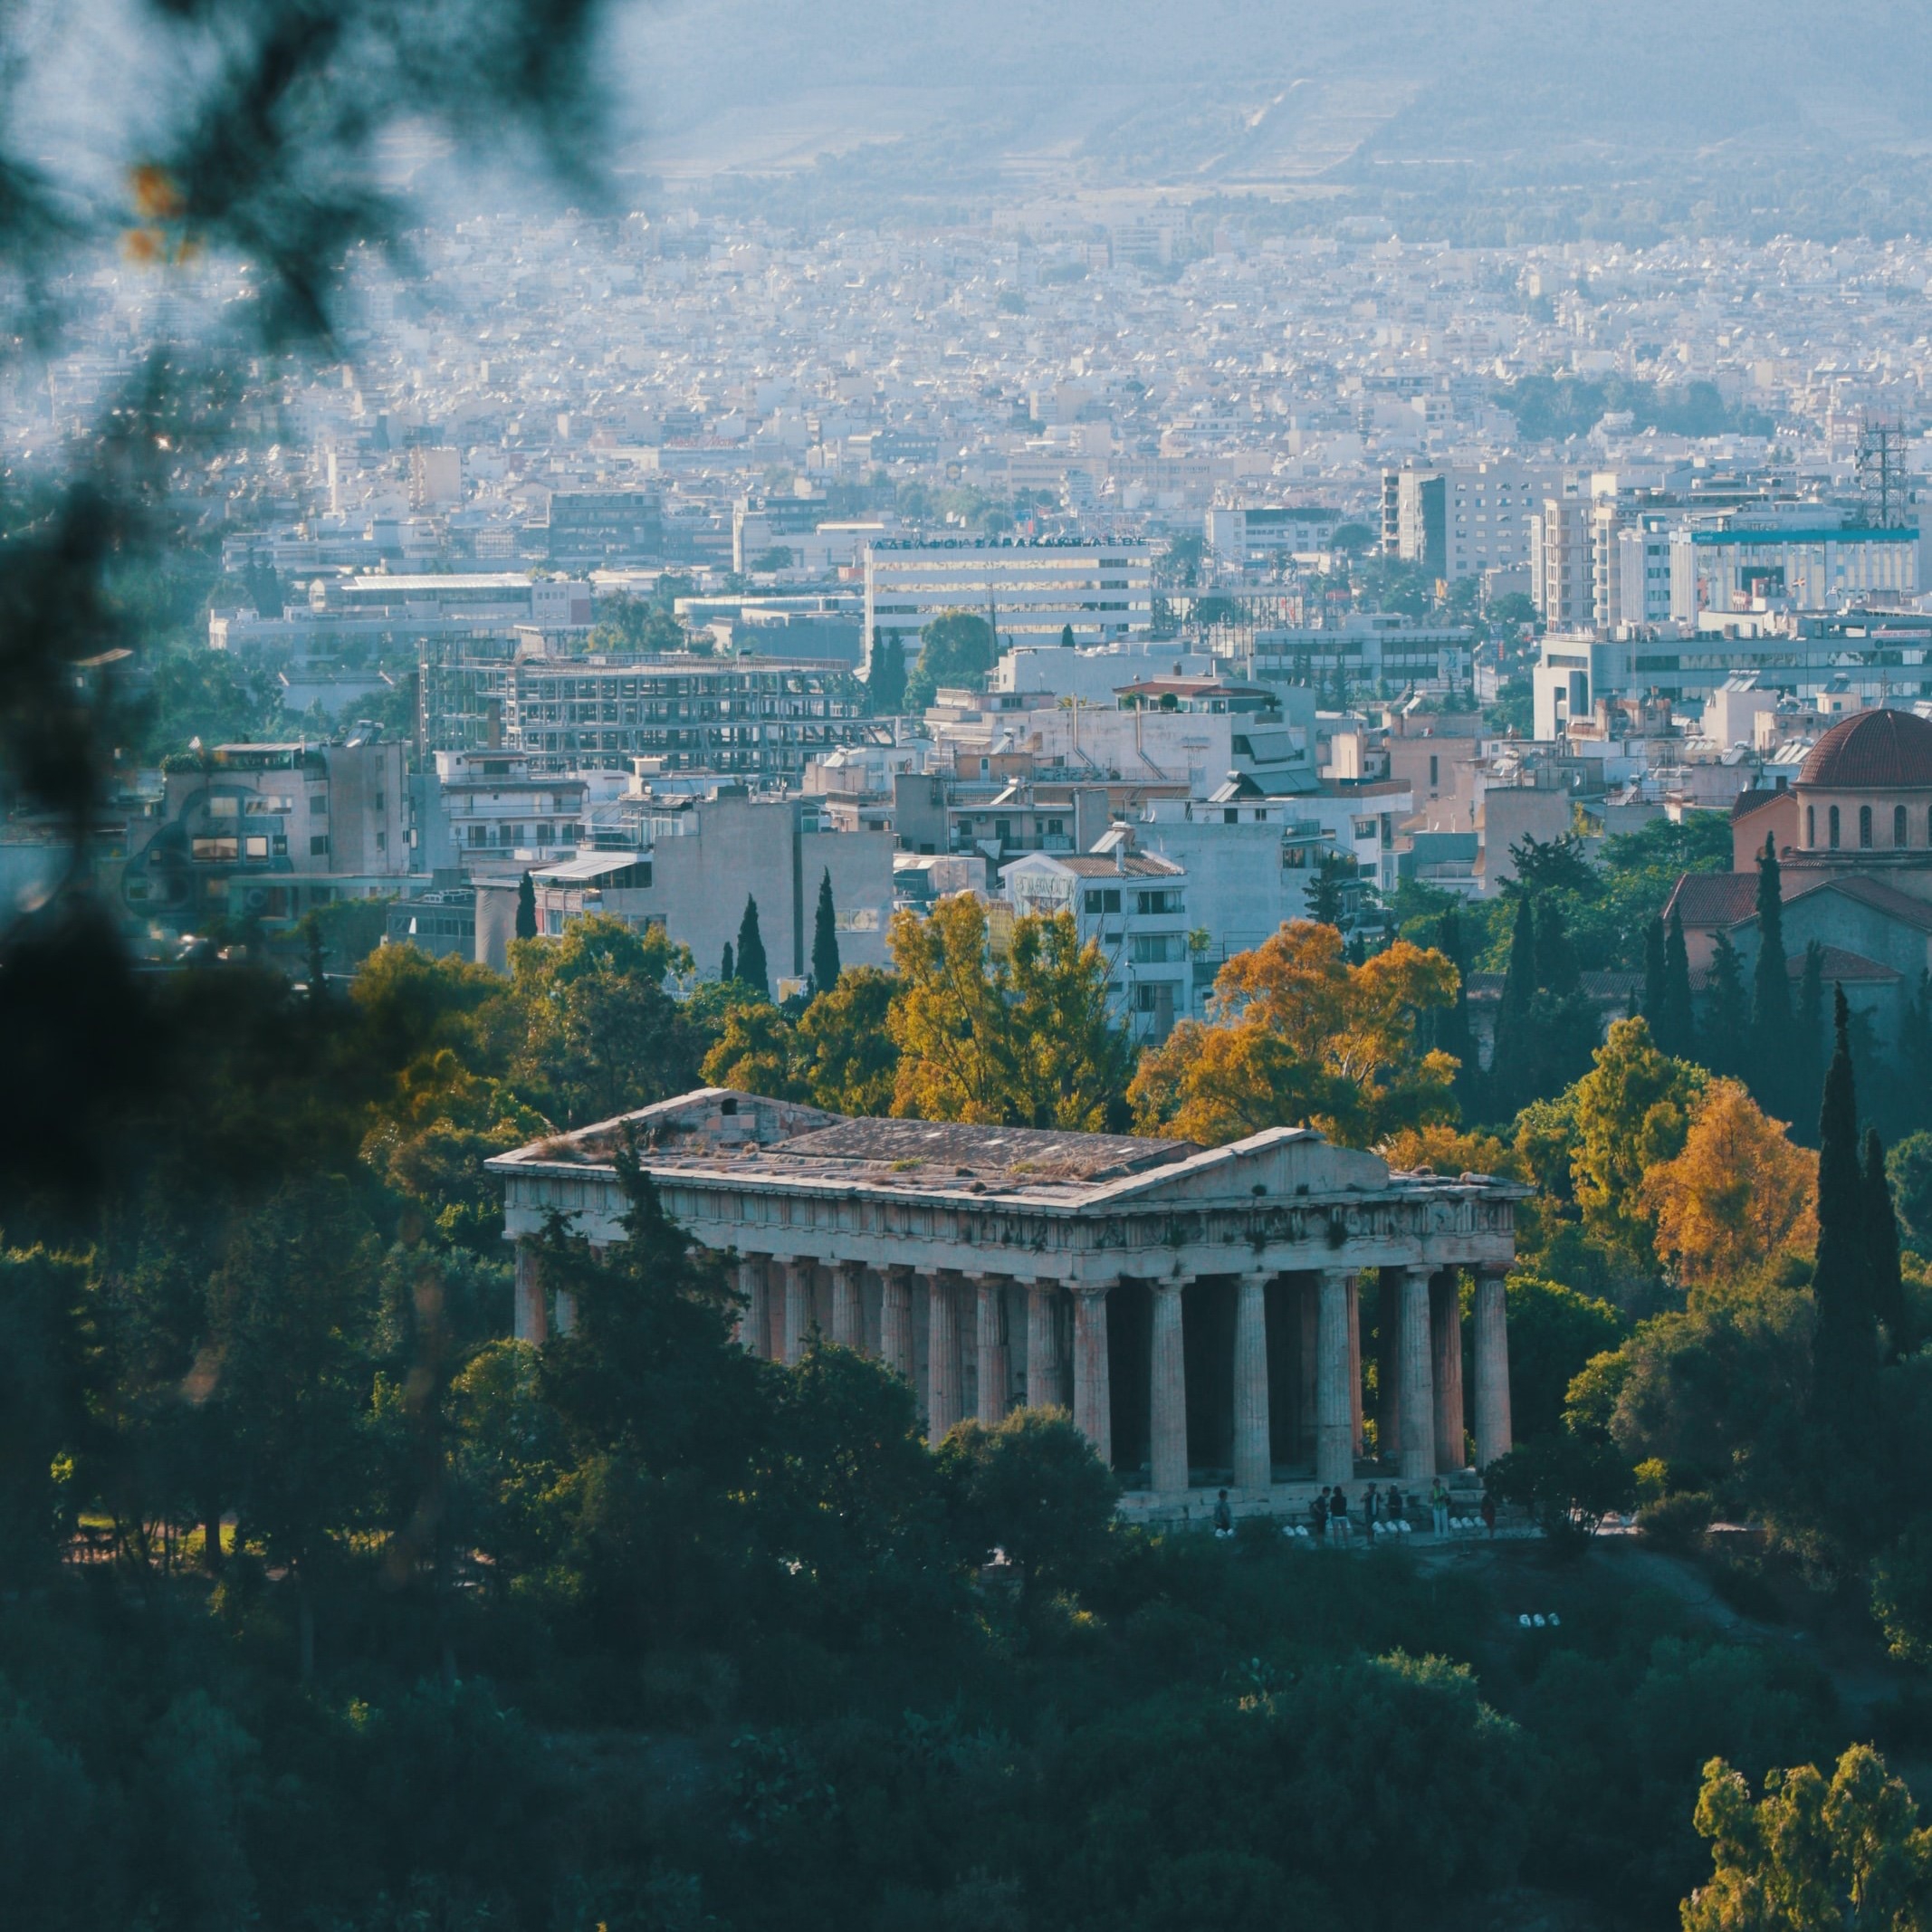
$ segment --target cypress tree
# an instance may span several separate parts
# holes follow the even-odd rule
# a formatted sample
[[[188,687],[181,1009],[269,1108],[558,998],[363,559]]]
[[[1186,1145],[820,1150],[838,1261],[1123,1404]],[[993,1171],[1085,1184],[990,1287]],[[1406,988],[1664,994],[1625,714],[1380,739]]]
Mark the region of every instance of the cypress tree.
[[[740,982],[769,999],[770,992],[768,965],[760,929],[758,908],[754,896],[748,896],[738,935],[736,976]]]
[[[724,942],[719,977],[722,983],[729,984],[736,980],[737,973],[732,943],[728,941]]]
[[[812,990],[818,994],[828,993],[837,984],[842,970],[837,937],[836,916],[828,866],[823,874],[817,904],[811,959]]]
[[[1521,1019],[1532,1004],[1537,983],[1536,920],[1530,894],[1524,892],[1518,898],[1501,1003],[1501,1016],[1514,1022]]]
[[[1456,997],[1451,1006],[1435,1017],[1434,1044],[1459,1062],[1454,1086],[1464,1120],[1479,1118],[1478,1092],[1480,1070],[1469,1023],[1467,984],[1468,969],[1466,947],[1459,913],[1454,908],[1441,915],[1435,945],[1456,967],[1459,978]]]
[[[1901,1069],[1909,1086],[1919,1093],[1932,1092],[1932,972],[1922,970],[1914,997],[1907,1004],[1899,1027],[1899,1056]]]
[[[1573,950],[1559,904],[1546,899],[1536,922],[1535,948],[1537,981],[1540,988],[1561,999],[1578,990],[1581,976]]]
[[[1787,956],[1783,935],[1781,875],[1774,837],[1768,833],[1757,863],[1756,904],[1758,943],[1754,979],[1751,1042],[1752,1086],[1761,1099],[1780,1114],[1788,1114],[1791,1065],[1792,1019]]]
[[[1644,945],[1644,980],[1640,1011],[1647,1023],[1654,1042],[1661,1042],[1665,998],[1665,937],[1661,917],[1653,916],[1646,924]]]
[[[535,938],[538,932],[532,875],[526,870],[520,881],[514,928],[515,937],[521,940]]]
[[[1862,1180],[1865,1212],[1866,1254],[1870,1304],[1874,1316],[1885,1330],[1887,1360],[1894,1360],[1910,1348],[1900,1265],[1900,1247],[1897,1215],[1886,1167],[1885,1150],[1877,1127],[1868,1127],[1865,1139]]]
[[[1663,992],[1658,1043],[1661,1051],[1677,1057],[1688,1057],[1694,1050],[1694,1027],[1688,954],[1679,913],[1673,908],[1666,933]]]
[[[1718,933],[1707,984],[1706,1024],[1703,1029],[1701,1058],[1714,1072],[1739,1075],[1749,1058],[1750,1015],[1739,959],[1727,933]]]
[[[1792,1054],[1791,1098],[1793,1122],[1804,1126],[1816,1122],[1822,1101],[1822,1085],[1824,1063],[1823,1047],[1824,1009],[1822,988],[1823,948],[1816,940],[1807,944],[1793,1024],[1793,1049]]]
[[[1071,649],[1076,647],[1076,637],[1070,622],[1064,625],[1059,642],[1062,647]]]
[[[1813,1340],[1813,1409],[1832,1419],[1848,1422],[1855,1416],[1874,1353],[1874,1319],[1870,1298],[1865,1186],[1860,1168],[1855,1086],[1849,1035],[1849,1009],[1841,986],[1834,999],[1834,1051],[1825,1076],[1820,1119],[1817,1214],[1819,1233],[1812,1284],[1815,1305]]]

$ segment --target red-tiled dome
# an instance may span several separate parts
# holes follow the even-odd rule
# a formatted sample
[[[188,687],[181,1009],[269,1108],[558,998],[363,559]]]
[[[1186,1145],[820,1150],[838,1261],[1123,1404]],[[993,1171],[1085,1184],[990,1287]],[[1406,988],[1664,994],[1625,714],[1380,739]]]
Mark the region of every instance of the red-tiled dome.
[[[1909,713],[1887,708],[1860,712],[1834,726],[1820,739],[1804,761],[1796,782],[1801,786],[1840,790],[1932,789],[1932,723]]]

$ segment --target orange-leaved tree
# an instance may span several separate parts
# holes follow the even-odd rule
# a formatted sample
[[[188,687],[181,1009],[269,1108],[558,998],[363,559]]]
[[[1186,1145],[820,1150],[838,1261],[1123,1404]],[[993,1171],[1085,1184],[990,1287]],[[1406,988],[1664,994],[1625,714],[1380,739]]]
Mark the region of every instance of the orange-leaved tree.
[[[1081,944],[1071,914],[1023,916],[1016,921],[1003,955],[990,951],[986,910],[977,898],[962,894],[941,900],[925,920],[905,911],[895,915],[888,936],[897,973],[885,1025],[898,1053],[892,1111],[899,1116],[1096,1132],[1123,1108],[1132,1049],[1107,1013],[1107,965],[1096,944]]]
[[[1713,1080],[1698,1102],[1681,1150],[1674,1158],[1650,1169],[1641,1184],[1640,1201],[1655,1218],[1657,1251],[1686,1287],[1706,1287],[1745,1280],[1786,1249],[1807,1251],[1816,1246],[1817,1154],[1792,1143],[1783,1124],[1765,1115],[1739,1080]]]
[[[1401,941],[1357,967],[1348,963],[1340,933],[1327,924],[1299,921],[1285,924],[1260,946],[1229,960],[1217,977],[1209,1023],[1183,1022],[1161,1047],[1145,1056],[1130,1092],[1137,1131],[1220,1143],[1277,1125],[1313,1125],[1345,1144],[1365,1146],[1402,1129],[1456,1119],[1453,1057],[1420,1047],[1417,1020],[1422,1013],[1451,1005],[1459,984],[1456,968],[1443,954]]]

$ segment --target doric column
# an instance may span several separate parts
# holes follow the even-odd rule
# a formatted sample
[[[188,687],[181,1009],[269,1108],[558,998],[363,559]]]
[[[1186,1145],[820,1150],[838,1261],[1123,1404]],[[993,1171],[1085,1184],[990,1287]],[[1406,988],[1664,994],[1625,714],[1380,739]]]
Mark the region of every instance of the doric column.
[[[1105,1290],[1076,1290],[1074,1353],[1074,1420],[1105,1465],[1112,1467],[1111,1404]]]
[[[1477,1462],[1483,1469],[1510,1450],[1512,1443],[1509,1374],[1505,1287],[1506,1269],[1483,1267],[1477,1273],[1474,1306],[1475,1430]]]
[[[780,1357],[786,1365],[795,1365],[801,1358],[810,1325],[811,1277],[813,1264],[809,1258],[793,1258],[779,1261],[782,1277],[781,1346]]]
[[[838,1345],[860,1352],[864,1346],[864,1326],[862,1292],[863,1264],[845,1260],[832,1265],[832,1341]]]
[[[1378,1460],[1385,1473],[1396,1471],[1403,1440],[1401,1372],[1401,1275],[1395,1270],[1383,1268],[1378,1271]]]
[[[737,1325],[737,1339],[749,1353],[761,1356],[769,1351],[770,1327],[765,1258],[745,1255],[738,1263],[738,1277],[742,1304]]]
[[[1359,1458],[1363,1454],[1364,1446],[1363,1379],[1360,1325],[1360,1298],[1356,1283],[1352,1279],[1347,1296],[1350,1401],[1352,1433],[1352,1456]]]
[[[1004,1277],[992,1276],[976,1277],[977,1419],[987,1427],[997,1426],[1006,1413],[1009,1382],[1009,1353]]]
[[[928,1275],[928,1365],[927,1435],[929,1441],[937,1444],[961,1419],[962,1379],[956,1303],[950,1280],[940,1271]]]
[[[1150,1393],[1152,1488],[1158,1494],[1178,1494],[1189,1487],[1189,1468],[1182,1308],[1183,1281],[1178,1279],[1152,1282],[1151,1389]]]
[[[1318,1279],[1303,1279],[1295,1289],[1299,1325],[1299,1351],[1297,1396],[1297,1453],[1304,1449],[1311,1467],[1316,1457],[1318,1393],[1318,1329],[1320,1290]]]
[[[1026,1398],[1028,1407],[1065,1406],[1066,1401],[1054,1297],[1057,1292],[1053,1285],[1035,1282],[1028,1286]]]
[[[881,1355],[886,1366],[910,1382],[913,1381],[915,1364],[912,1303],[913,1269],[903,1266],[892,1266],[882,1271]]]
[[[1267,1277],[1260,1273],[1241,1276],[1237,1281],[1233,1389],[1233,1476],[1236,1487],[1267,1493],[1272,1482],[1266,1296]]]
[[[1325,1484],[1346,1483],[1353,1478],[1352,1415],[1348,1387],[1348,1301],[1353,1280],[1345,1270],[1329,1269],[1321,1272],[1317,1323],[1316,1479]]]
[[[1402,1427],[1399,1468],[1402,1481],[1412,1484],[1427,1483],[1433,1476],[1435,1453],[1430,1344],[1430,1268],[1417,1265],[1402,1271],[1399,1306],[1398,1368],[1401,1392]]]
[[[1449,1268],[1439,1272],[1431,1285],[1432,1390],[1434,1412],[1436,1468],[1439,1474],[1459,1470],[1465,1466],[1461,1322],[1459,1270]]]
[[[537,1244],[529,1240],[519,1240],[515,1247],[515,1275],[513,1331],[515,1339],[540,1346],[548,1340],[548,1325]]]

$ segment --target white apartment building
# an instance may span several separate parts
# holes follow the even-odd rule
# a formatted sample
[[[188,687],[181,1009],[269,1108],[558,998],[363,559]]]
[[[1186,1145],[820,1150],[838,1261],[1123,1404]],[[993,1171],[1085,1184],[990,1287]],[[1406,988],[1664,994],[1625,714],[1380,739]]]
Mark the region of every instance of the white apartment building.
[[[985,617],[1005,645],[1057,644],[1069,626],[1076,644],[1092,646],[1146,632],[1152,620],[1152,550],[1143,540],[1025,542],[962,540],[956,542],[878,541],[865,552],[865,674],[869,675],[872,646],[880,636],[897,636],[905,647],[909,665],[917,655],[918,634],[927,622],[950,611],[963,610]]]
[[[587,785],[583,778],[533,773],[529,755],[500,750],[440,751],[435,754],[434,801],[424,814],[426,833],[425,863],[432,869],[499,873],[535,866],[548,866],[573,856],[584,837]]]
[[[1133,828],[1115,826],[1089,854],[1032,854],[1001,868],[1003,887],[1017,914],[1072,913],[1083,944],[1095,942],[1108,963],[1109,1009],[1134,1038],[1159,1041],[1190,1011],[1191,979],[1186,872],[1171,859],[1135,849]]]
[[[1237,569],[1280,557],[1319,550],[1326,546],[1344,519],[1340,509],[1318,506],[1216,506],[1209,508],[1204,517],[1205,545],[1220,565]]]
[[[1671,615],[1671,538],[1662,518],[1648,517],[1615,531],[1617,598],[1611,624],[1653,626],[1669,622]]]
[[[1433,577],[1452,581],[1491,569],[1522,568],[1531,561],[1531,525],[1545,479],[1540,473],[1517,463],[1483,463],[1454,467],[1410,467],[1384,473],[1385,537],[1392,531],[1396,552],[1404,560],[1420,565]]]
[[[1591,499],[1580,496],[1548,496],[1531,525],[1529,552],[1533,602],[1550,628],[1575,629],[1590,626],[1595,620],[1595,578]]]

